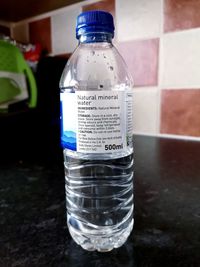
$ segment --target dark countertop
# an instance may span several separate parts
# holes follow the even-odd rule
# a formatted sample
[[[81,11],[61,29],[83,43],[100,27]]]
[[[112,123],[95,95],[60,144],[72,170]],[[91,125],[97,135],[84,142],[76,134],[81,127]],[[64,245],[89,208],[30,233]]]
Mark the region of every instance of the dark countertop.
[[[140,267],[174,267],[200,267],[200,261],[200,142],[167,139],[150,137],[135,136],[135,223],[134,230],[125,245],[120,248],[108,253],[87,252],[73,242],[68,232],[65,220],[65,205],[64,178],[62,160],[60,156],[53,163],[44,162],[36,159],[5,160],[0,162],[0,267],[29,267],[33,266],[80,267],[90,266],[95,267],[127,267],[131,266]]]

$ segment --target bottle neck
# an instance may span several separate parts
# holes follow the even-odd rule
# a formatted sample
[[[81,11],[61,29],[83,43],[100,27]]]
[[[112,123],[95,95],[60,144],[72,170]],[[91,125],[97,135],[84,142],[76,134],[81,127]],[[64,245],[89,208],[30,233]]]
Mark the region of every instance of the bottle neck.
[[[79,39],[79,44],[90,43],[104,42],[108,43],[112,43],[112,37],[113,37],[111,33],[94,32],[92,33],[86,33],[81,35]]]

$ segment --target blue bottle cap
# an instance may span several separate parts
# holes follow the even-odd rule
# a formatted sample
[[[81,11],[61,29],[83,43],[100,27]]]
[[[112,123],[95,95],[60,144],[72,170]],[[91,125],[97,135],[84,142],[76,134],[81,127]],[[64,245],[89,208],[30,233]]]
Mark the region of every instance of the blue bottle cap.
[[[95,11],[89,11],[81,13],[77,18],[76,34],[76,38],[79,39],[80,35],[87,33],[98,32],[112,33],[112,37],[114,37],[114,26],[113,17],[110,13],[103,11],[97,10],[93,10]]]

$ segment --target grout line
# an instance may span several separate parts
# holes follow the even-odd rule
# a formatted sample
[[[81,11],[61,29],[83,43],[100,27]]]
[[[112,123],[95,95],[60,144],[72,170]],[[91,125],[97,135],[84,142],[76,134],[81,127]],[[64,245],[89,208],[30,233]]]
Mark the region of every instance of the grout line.
[[[117,7],[118,3],[117,5],[118,0],[115,0],[114,6],[115,8],[115,16],[114,20],[115,26],[115,30],[114,35],[115,33],[114,40],[115,46],[118,42],[119,44],[118,35],[118,17],[117,12],[118,8]]]
[[[161,8],[160,13],[161,11],[160,24],[160,34],[159,43],[158,68],[158,100],[157,117],[157,132],[160,133],[161,121],[161,113],[162,103],[161,99],[162,95],[162,89],[161,85],[163,69],[163,61],[162,63],[163,56],[163,52],[162,39],[164,31],[164,0],[160,0],[161,2]]]
[[[162,37],[165,33],[164,32],[164,13],[165,15],[164,10],[164,0],[161,0],[161,35]]]
[[[163,89],[161,90],[184,90],[191,89],[189,90],[193,89],[196,90],[200,89],[200,84],[196,85],[198,84],[192,85],[191,83],[189,86],[189,84],[187,85],[181,85],[183,86],[179,85],[174,86],[170,85],[165,85]]]
[[[158,98],[157,106],[157,110],[156,114],[157,112],[156,125],[156,129],[157,133],[160,133],[161,117],[161,90],[159,86],[158,87],[158,94],[157,98]]]
[[[159,35],[151,35],[149,36],[145,36],[141,38],[134,38],[128,39],[118,40],[119,43],[129,42],[136,41],[145,41],[155,39],[159,39]]]
[[[137,87],[139,86],[134,86],[133,89],[134,93],[139,92],[146,91],[144,92],[149,91],[153,90],[158,89],[158,86],[156,85],[152,86],[154,85],[150,86],[141,86]]]
[[[186,29],[173,31],[169,32],[167,32],[163,33],[167,36],[170,35],[172,35],[187,34],[191,32],[193,32],[200,31],[200,27],[196,27],[194,28]]]

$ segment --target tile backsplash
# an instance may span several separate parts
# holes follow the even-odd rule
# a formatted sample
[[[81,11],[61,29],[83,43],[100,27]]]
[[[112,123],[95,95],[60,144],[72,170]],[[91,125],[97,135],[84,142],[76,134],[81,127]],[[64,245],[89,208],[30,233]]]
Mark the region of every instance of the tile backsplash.
[[[126,62],[131,73],[134,81],[135,86],[158,86],[158,71],[159,49],[159,39],[148,39],[146,40],[136,40],[124,42],[117,42],[116,46]]]
[[[34,21],[29,23],[29,34],[30,42],[33,43],[40,43],[43,49],[49,52],[53,51],[52,50],[52,44],[51,27],[51,23],[50,25],[51,18],[49,17],[46,18]]]
[[[77,44],[77,40],[75,36],[76,18],[80,13],[82,8],[78,7],[73,7],[75,8],[70,8],[70,9],[51,16],[51,26],[52,32],[51,30],[52,40],[53,54],[59,54],[70,53],[73,51]]]
[[[75,36],[75,27],[77,15],[83,10],[99,9],[111,12],[114,16],[116,28],[114,43],[122,54],[133,76],[134,84],[134,132],[139,134],[156,135],[166,135],[192,137],[200,139],[200,50],[199,46],[200,42],[200,18],[198,10],[200,9],[200,0],[126,0],[103,0],[99,1],[91,0],[87,0],[74,5],[62,8],[15,24],[11,30],[12,35],[20,41],[27,41],[27,33],[26,39],[22,40],[24,35],[20,34],[18,25],[28,29],[29,40],[33,42],[40,42],[45,49],[52,55],[68,54],[72,53],[77,44]]]
[[[200,6],[200,1],[198,0],[165,0],[164,3],[164,31],[167,32],[188,29],[200,27],[200,18],[199,14]]]
[[[162,0],[116,0],[116,13],[117,25],[116,23],[118,40],[123,41],[139,39],[157,37],[160,35],[161,23],[161,6]]]
[[[166,90],[162,90],[161,103],[161,133],[167,133],[172,134],[183,135],[194,136],[199,137],[200,133],[200,89],[178,89],[180,90],[172,89],[168,89]]]

